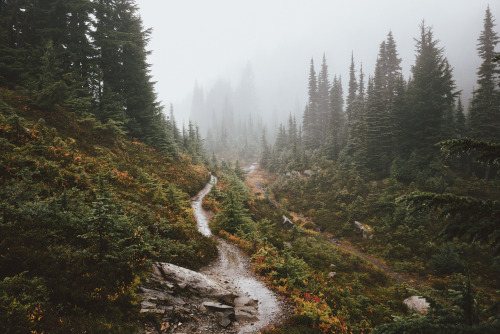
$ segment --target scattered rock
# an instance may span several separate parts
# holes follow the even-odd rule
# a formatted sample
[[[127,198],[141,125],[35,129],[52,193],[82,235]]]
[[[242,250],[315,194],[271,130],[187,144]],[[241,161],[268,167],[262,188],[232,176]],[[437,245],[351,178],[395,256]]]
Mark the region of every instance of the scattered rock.
[[[404,304],[411,310],[414,310],[420,313],[426,313],[430,305],[425,298],[424,298],[420,296],[412,296],[404,300]]]
[[[327,275],[332,278],[336,276],[338,274],[335,272],[331,272]]]
[[[357,229],[358,228],[362,233],[362,235],[364,239],[372,239],[373,237],[373,230],[369,225],[361,223],[357,221],[354,222],[354,223]]]
[[[224,311],[229,310],[234,310],[234,308],[233,306],[225,305],[220,303],[214,302],[205,302],[201,305],[210,310],[212,309],[214,309],[218,311],[220,310]]]
[[[255,306],[255,308],[258,304],[258,301],[251,298],[244,296],[243,296],[236,298],[234,301],[234,303],[236,307],[247,306]]]
[[[245,312],[253,314],[258,314],[258,312],[257,307],[251,306],[244,306],[235,308],[237,310],[245,311]]]
[[[231,324],[230,315],[233,314],[234,316],[234,313],[224,312],[216,312],[218,319],[220,325],[225,328],[229,326]]]
[[[236,309],[235,312],[235,317],[236,321],[241,322],[255,321],[259,320],[256,315],[245,310],[241,309]],[[256,312],[256,309],[253,310]]]
[[[305,170],[304,173],[306,175],[309,177],[313,175],[313,171],[311,170]]]
[[[283,219],[284,219],[283,223],[282,223],[285,228],[289,229],[293,227],[294,225],[294,224],[289,218],[284,215],[283,214]]]
[[[144,302],[141,302],[141,307],[144,308],[155,308],[156,306],[156,304],[146,301],[142,301]]]

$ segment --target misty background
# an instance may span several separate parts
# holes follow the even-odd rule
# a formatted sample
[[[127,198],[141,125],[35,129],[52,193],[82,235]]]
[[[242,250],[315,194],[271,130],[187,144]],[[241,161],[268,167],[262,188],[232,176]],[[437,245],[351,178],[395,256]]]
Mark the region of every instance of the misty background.
[[[406,81],[414,61],[415,37],[419,36],[419,26],[423,20],[431,27],[452,67],[456,83],[466,107],[477,78],[476,74],[480,61],[476,50],[477,40],[483,27],[484,12],[489,4],[493,17],[500,17],[500,2],[484,0],[382,0],[378,1],[364,0],[347,1],[329,0],[256,0],[252,1],[218,0],[172,0],[166,1],[136,0],[145,28],[153,28],[149,43],[151,70],[159,100],[167,108],[173,103],[174,113],[180,125],[188,123],[193,109],[193,93],[195,106],[202,99],[209,115],[218,104],[222,109],[227,91],[233,91],[230,104],[240,106],[236,112],[253,113],[272,127],[292,114],[300,121],[307,98],[307,83],[311,58],[318,69],[325,54],[331,77],[340,75],[346,91],[350,60],[353,53],[357,72],[362,64],[365,75],[372,75],[380,44],[392,30]],[[243,94],[237,92],[245,89],[250,90]]]

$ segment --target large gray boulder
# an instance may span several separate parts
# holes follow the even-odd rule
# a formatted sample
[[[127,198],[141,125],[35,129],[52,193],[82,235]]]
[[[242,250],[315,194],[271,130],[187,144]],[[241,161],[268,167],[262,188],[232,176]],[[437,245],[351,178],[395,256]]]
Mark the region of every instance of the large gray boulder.
[[[188,289],[200,296],[215,298],[227,304],[232,304],[237,295],[232,291],[224,287],[217,282],[202,274],[191,270],[168,263],[158,263],[156,265],[161,273],[165,280],[175,283],[180,289]]]

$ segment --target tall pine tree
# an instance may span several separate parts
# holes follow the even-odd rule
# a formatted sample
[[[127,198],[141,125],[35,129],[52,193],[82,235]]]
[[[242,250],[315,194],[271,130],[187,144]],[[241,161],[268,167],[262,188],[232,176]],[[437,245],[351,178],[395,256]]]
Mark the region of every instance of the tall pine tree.
[[[391,32],[387,36],[386,41],[383,41],[380,46],[373,81],[373,89],[368,97],[366,112],[367,145],[368,163],[371,170],[382,176],[387,174],[391,162],[394,155],[393,149],[394,121],[394,103],[398,79],[401,75],[400,59],[396,49],[396,45]]]
[[[499,41],[499,36],[494,30],[495,25],[494,20],[489,7],[488,7],[485,14],[483,31],[482,31],[478,40],[478,46],[477,50],[482,61],[478,71],[478,87],[474,92],[468,117],[470,129],[470,136],[474,138],[496,142],[500,142],[500,99],[498,87],[498,64],[492,60],[495,55],[495,47]]]
[[[308,103],[305,110],[303,118],[304,141],[304,145],[306,149],[313,149],[317,148],[316,136],[317,134],[317,127],[316,129],[318,114],[318,86],[316,74],[314,66],[314,61],[311,59],[309,75],[308,94],[309,96]]]
[[[437,149],[434,145],[438,142],[447,138],[442,131],[446,128],[445,119],[446,111],[452,107],[456,93],[451,69],[446,58],[443,54],[443,49],[438,46],[438,41],[434,39],[432,29],[422,23],[420,27],[420,36],[416,41],[416,61],[412,68],[412,79],[409,85],[408,93],[410,112],[410,131],[407,135],[411,137],[411,148],[417,152],[426,161],[435,154]]]

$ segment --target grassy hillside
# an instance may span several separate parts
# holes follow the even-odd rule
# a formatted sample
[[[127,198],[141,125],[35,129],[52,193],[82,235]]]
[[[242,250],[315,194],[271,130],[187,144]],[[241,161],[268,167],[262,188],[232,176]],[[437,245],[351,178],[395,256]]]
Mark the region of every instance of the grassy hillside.
[[[416,182],[407,183],[396,175],[377,181],[367,181],[353,173],[329,166],[319,169],[310,177],[281,177],[270,187],[275,200],[288,210],[305,215],[324,231],[355,245],[357,249],[383,260],[397,272],[409,273],[429,288],[424,292],[432,296],[448,307],[453,304],[446,318],[434,315],[422,322],[427,326],[449,322],[471,332],[481,332],[484,326],[498,329],[499,299],[499,240],[498,235],[499,189],[498,178],[488,181],[462,175],[443,164],[438,167],[441,175],[419,178]],[[365,239],[355,225],[355,220],[368,225],[373,233],[373,239]],[[402,326],[393,332],[403,332]]]
[[[137,301],[135,289],[152,261],[161,260],[193,268],[200,266],[216,254],[214,242],[198,233],[188,201],[210,178],[205,166],[195,164],[186,156],[174,159],[128,137],[114,123],[102,124],[91,118],[79,118],[75,114],[56,105],[47,110],[36,109],[29,96],[15,91],[0,89],[0,236],[0,332],[6,333],[133,332],[137,318]]]

